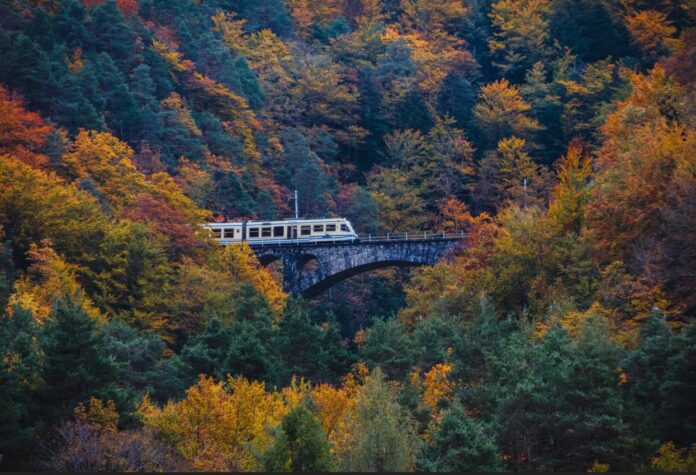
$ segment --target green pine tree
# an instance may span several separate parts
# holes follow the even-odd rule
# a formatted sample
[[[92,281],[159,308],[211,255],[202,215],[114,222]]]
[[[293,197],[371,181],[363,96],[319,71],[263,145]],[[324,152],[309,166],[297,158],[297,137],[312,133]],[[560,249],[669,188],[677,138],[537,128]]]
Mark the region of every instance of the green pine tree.
[[[462,405],[456,404],[446,411],[438,424],[434,424],[432,428],[434,435],[431,445],[427,448],[422,456],[422,465],[426,470],[436,472],[482,472],[499,471],[503,468],[500,455],[497,450],[495,439],[484,423],[468,416]]]
[[[334,464],[330,452],[330,446],[326,436],[323,432],[320,424],[304,404],[300,404],[285,416],[280,426],[279,433],[274,443],[264,457],[264,470],[275,472],[323,472],[332,471]]]
[[[0,413],[0,468],[11,467],[17,460],[21,460],[31,445],[37,428],[33,404],[37,391],[42,387],[40,349],[37,344],[38,326],[31,312],[15,305],[10,314],[0,317],[0,405],[2,409]]]
[[[217,317],[213,316],[207,323],[202,332],[191,339],[181,351],[181,359],[191,368],[192,376],[195,377],[200,374],[213,375],[219,375],[219,372],[222,368],[225,357],[231,345],[231,341],[233,333],[230,327],[224,325],[222,321]]]
[[[370,368],[379,367],[388,379],[402,380],[407,374],[413,365],[413,347],[404,327],[395,319],[388,320],[378,320],[372,327],[367,330],[365,343],[360,349],[359,356]]]
[[[240,375],[254,379],[271,381],[275,358],[269,344],[269,339],[263,335],[270,332],[270,319],[268,319],[266,328],[259,322],[242,321],[235,324],[232,329],[233,333],[229,343],[229,350],[226,355],[222,367],[222,374]]]
[[[621,364],[627,376],[627,382],[625,386],[628,414],[628,419],[635,430],[646,434],[656,439],[660,438],[659,434],[663,421],[658,411],[664,401],[661,388],[669,368],[670,359],[675,356],[678,350],[675,339],[665,321],[663,316],[657,312],[653,312],[641,329],[639,346]]]
[[[669,359],[667,365],[668,369],[660,389],[663,401],[660,413],[665,438],[672,440],[676,443],[685,446],[696,441],[696,385],[696,324],[692,323],[682,329],[676,340],[677,353]]]
[[[104,400],[113,399],[120,403],[114,382],[116,371],[113,361],[103,350],[104,336],[97,323],[79,306],[74,303],[72,297],[65,295],[54,303],[42,335],[42,346],[44,358],[43,378],[45,382],[45,388],[42,392],[42,402],[49,422],[53,422],[63,417],[69,416],[78,403],[85,403],[93,396]]]
[[[278,353],[278,363],[275,380],[280,384],[287,384],[293,376],[309,378],[310,380],[321,371],[321,363],[317,356],[322,352],[321,337],[321,330],[311,319],[307,310],[299,301],[293,301],[287,307],[283,318],[275,335],[273,345]]]

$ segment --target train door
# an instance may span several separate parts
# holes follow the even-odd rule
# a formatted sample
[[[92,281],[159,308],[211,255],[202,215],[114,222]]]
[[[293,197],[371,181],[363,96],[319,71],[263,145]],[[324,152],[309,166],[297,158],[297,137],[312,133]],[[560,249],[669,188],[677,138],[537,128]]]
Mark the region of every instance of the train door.
[[[242,223],[242,235],[241,239],[242,241],[246,241],[246,229],[247,225],[246,221]]]
[[[297,226],[288,226],[287,229],[287,239],[297,239]]]

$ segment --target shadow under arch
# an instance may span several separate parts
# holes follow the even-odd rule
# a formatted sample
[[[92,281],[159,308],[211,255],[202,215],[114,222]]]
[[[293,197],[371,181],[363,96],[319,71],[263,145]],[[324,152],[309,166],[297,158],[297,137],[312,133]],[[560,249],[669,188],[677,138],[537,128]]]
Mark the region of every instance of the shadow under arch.
[[[296,261],[297,268],[300,277],[318,268],[318,260],[316,255],[306,253],[308,254],[302,254],[298,257]]]
[[[258,260],[262,267],[266,267],[276,261],[281,261],[280,257],[272,254],[265,254],[258,258]]]
[[[356,275],[373,270],[390,267],[414,267],[418,266],[429,265],[427,262],[404,260],[385,260],[353,267],[328,276],[321,275],[318,269],[307,273],[301,278],[300,283],[303,289],[302,296],[308,299],[315,297],[322,292],[337,283]]]
[[[261,266],[268,270],[271,274],[279,283],[283,283],[283,278],[285,271],[285,266],[283,260],[279,256],[271,254],[259,256],[259,262]]]

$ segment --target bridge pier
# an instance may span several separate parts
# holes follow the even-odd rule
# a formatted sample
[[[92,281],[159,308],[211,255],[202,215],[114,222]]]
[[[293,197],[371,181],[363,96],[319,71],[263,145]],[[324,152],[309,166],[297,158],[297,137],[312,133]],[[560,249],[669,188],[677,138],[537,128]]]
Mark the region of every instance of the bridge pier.
[[[268,246],[256,246],[252,247],[263,266],[279,259],[283,265],[283,285],[286,292],[311,298],[335,284],[354,275],[371,270],[391,266],[409,266],[432,265],[442,258],[452,249],[462,242],[463,235],[449,238],[438,237],[404,240],[389,240],[357,242],[287,244]],[[306,269],[307,264],[316,259],[316,268]]]
[[[299,263],[295,255],[291,253],[283,253],[280,259],[283,265],[283,281],[284,289],[287,293],[292,291],[288,288],[288,284],[291,284],[297,281],[297,275],[299,274],[300,268]]]

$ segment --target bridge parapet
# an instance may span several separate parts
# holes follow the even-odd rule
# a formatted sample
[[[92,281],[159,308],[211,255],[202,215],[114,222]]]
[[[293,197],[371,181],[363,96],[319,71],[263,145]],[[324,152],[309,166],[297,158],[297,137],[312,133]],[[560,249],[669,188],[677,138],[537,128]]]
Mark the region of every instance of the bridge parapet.
[[[363,237],[359,242],[285,244],[257,246],[252,247],[263,266],[279,259],[283,264],[283,279],[284,289],[290,293],[311,298],[331,286],[347,278],[369,270],[392,266],[410,266],[433,265],[449,251],[464,241],[466,234],[448,235],[439,234],[435,236],[401,236],[395,239],[393,234],[386,239],[367,240]],[[316,261],[316,266],[310,270],[305,270],[305,266],[312,261]]]
[[[284,247],[311,246],[317,245],[334,246],[340,244],[355,244],[376,243],[389,242],[387,243],[400,242],[426,241],[449,240],[461,240],[466,238],[467,234],[461,231],[447,233],[443,232],[417,232],[372,234],[360,235],[355,242],[350,242],[346,241],[338,243],[338,242],[319,240],[313,241],[305,239],[299,240],[284,240],[277,243],[249,243],[253,249]]]

